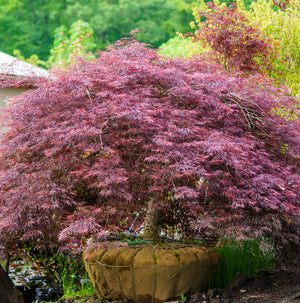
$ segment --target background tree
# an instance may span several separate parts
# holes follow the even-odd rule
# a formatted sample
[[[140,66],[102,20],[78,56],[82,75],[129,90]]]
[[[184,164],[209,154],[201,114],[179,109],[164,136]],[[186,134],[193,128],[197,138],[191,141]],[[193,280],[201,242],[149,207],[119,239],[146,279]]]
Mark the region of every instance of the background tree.
[[[172,1],[156,0],[152,1],[148,0],[135,1],[125,0],[117,1],[70,1],[66,13],[71,20],[81,19],[90,23],[95,32],[95,37],[97,46],[102,49],[106,46],[113,43],[117,40],[123,37],[136,28],[139,28],[141,31],[137,38],[141,41],[145,42],[157,47],[163,42],[167,41],[170,37],[174,36],[177,30],[187,29],[187,26],[192,14],[192,10],[190,6],[184,10],[179,7]],[[191,1],[180,1],[186,3]],[[176,10],[177,6],[180,11]]]
[[[224,6],[217,6],[212,3],[210,3],[205,6],[210,11],[204,10],[194,14],[198,26],[193,37],[194,41],[203,41],[203,45],[207,45],[213,50],[218,63],[224,66],[224,68],[230,71],[238,70],[250,73],[262,72],[273,69],[269,61],[277,58],[271,39],[267,38],[264,32],[248,24],[249,22],[242,13],[238,12],[236,8],[232,7],[228,8]]]
[[[138,39],[157,47],[171,37],[175,36],[176,31],[182,31],[184,32],[188,30],[188,24],[192,17],[193,0],[157,0],[153,1],[147,0],[132,0],[108,1],[104,0],[74,1],[41,0],[33,1],[26,0],[22,1],[18,0],[8,2],[4,0],[1,0],[0,27],[2,30],[0,34],[0,50],[12,54],[15,49],[19,50],[22,56],[26,58],[35,55],[42,61],[47,61],[56,38],[56,29],[63,26],[69,29],[71,25],[80,20],[89,24],[95,33],[94,38],[95,46],[93,50],[105,49],[106,46],[127,35],[131,31],[137,28],[141,29]]]
[[[48,0],[40,0],[32,1],[28,0],[20,1],[21,0],[9,1],[1,0],[0,26],[1,30],[0,37],[0,47],[1,51],[13,54],[14,49],[19,49],[24,57],[28,58],[35,53],[42,60],[46,61],[49,54],[50,46],[53,40],[52,33],[62,22],[63,25],[66,21],[64,12],[66,8],[66,1]]]
[[[207,53],[211,51],[209,47],[210,46],[206,46],[198,41],[193,41],[191,37],[184,36],[182,33],[178,33],[178,36],[172,38],[165,43],[163,43],[160,47],[158,51],[162,56],[171,57],[183,57],[188,58],[196,55],[200,55],[202,56]]]
[[[56,64],[64,65],[71,62],[75,57],[80,56],[85,56],[85,58],[94,58],[92,51],[95,47],[93,34],[94,32],[88,23],[79,20],[71,25],[69,32],[66,27],[63,25],[54,30],[54,40],[52,49],[50,51],[51,55],[48,61],[50,65],[58,65]]]
[[[268,37],[272,39],[276,45],[278,54],[280,60],[273,60],[272,64],[279,72],[279,74],[270,73],[271,76],[275,77],[277,83],[289,86],[293,95],[300,95],[300,42],[297,34],[300,32],[300,0],[291,0],[286,10],[278,9],[274,9],[274,5],[272,1],[260,0],[256,2],[253,2],[249,11],[245,11],[241,1],[237,1],[238,9],[243,12],[251,24],[256,24],[259,28],[265,32]]]
[[[57,245],[79,247],[90,234],[101,235],[106,230],[123,231],[129,228],[134,218],[134,213],[146,207],[148,203],[154,203],[154,212],[157,208],[173,210],[174,222],[165,220],[166,224],[174,224],[176,229],[185,237],[210,237],[227,234],[248,234],[256,236],[265,234],[287,241],[297,242],[299,238],[299,120],[289,121],[272,113],[272,108],[285,104],[285,109],[291,108],[294,99],[283,94],[266,79],[260,76],[245,77],[225,74],[218,66],[207,65],[200,61],[160,60],[155,51],[138,42],[125,40],[102,52],[95,62],[80,62],[34,90],[23,94],[11,103],[6,120],[11,129],[2,137],[0,165],[0,231],[2,241],[31,241],[37,247],[50,248]]]
[[[238,13],[243,15],[248,19],[244,26],[251,27],[256,30],[264,33],[263,41],[271,40],[277,51],[277,56],[271,57],[269,63],[273,68],[266,71],[276,82],[278,86],[283,84],[289,87],[291,95],[299,95],[300,76],[300,63],[299,59],[300,49],[298,35],[300,29],[299,0],[295,0],[291,1],[286,10],[282,10],[275,6],[272,1],[261,0],[252,2],[249,7],[246,2],[237,0]],[[181,34],[178,38],[174,38],[162,45],[160,53],[165,56],[176,56],[181,55],[189,57],[190,56],[202,54],[209,51],[209,45],[202,42],[204,41],[197,41],[194,45],[191,37],[188,37]],[[194,12],[196,23],[190,23],[194,29],[202,26],[199,18],[199,9],[208,14],[212,13],[212,9],[203,1],[199,0]],[[218,1],[213,1],[214,5],[220,9],[225,9],[225,6]],[[226,30],[226,26],[223,28]]]

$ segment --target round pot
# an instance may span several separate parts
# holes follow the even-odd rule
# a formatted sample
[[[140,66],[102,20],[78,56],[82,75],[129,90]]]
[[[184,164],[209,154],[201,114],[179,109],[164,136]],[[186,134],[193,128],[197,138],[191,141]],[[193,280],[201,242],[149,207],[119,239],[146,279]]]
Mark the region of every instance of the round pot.
[[[216,251],[210,248],[195,245],[173,244],[156,245],[145,244],[123,247],[103,247],[88,249],[84,252],[83,257],[86,269],[93,284],[98,297],[116,300],[130,299],[136,302],[161,302],[173,299],[179,298],[183,295],[197,291],[207,286],[210,274],[220,261],[220,257]]]

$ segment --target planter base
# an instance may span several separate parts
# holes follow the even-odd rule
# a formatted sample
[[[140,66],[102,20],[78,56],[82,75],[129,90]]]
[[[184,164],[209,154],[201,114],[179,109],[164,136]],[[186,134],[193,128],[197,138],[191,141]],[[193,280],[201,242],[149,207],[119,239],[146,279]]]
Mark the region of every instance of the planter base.
[[[172,299],[180,298],[180,296],[200,290],[208,285],[209,277],[212,271],[220,261],[218,253],[212,249],[194,245],[173,244],[159,245],[154,245],[145,244],[136,246],[113,248],[101,248],[90,251],[90,250],[85,251],[83,255],[84,262],[91,281],[95,288],[97,295],[101,298],[120,300],[127,298],[136,302],[163,302]]]

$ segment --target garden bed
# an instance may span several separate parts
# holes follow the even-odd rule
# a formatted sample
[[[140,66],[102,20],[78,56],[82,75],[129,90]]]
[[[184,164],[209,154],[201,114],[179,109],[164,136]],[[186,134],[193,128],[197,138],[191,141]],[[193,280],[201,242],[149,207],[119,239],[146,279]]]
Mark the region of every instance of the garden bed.
[[[239,274],[235,275],[231,284],[224,289],[211,289],[205,292],[200,290],[192,295],[179,301],[181,303],[240,303],[253,303],[257,302],[270,303],[288,303],[299,302],[300,298],[300,257],[298,253],[298,249],[286,249],[281,254],[277,254],[275,267],[271,270],[263,270],[258,274],[253,275],[249,277]],[[74,299],[61,299],[56,303],[77,303],[81,302],[88,303],[109,303],[109,300],[99,300],[95,294],[90,296],[73,298]],[[124,300],[119,303],[129,303],[129,300]],[[234,247],[234,242],[231,242],[231,247]],[[256,242],[251,242],[253,248]],[[242,247],[246,247],[244,244]]]
[[[300,298],[300,273],[287,270],[278,270],[271,272],[267,272],[256,277],[248,278],[238,274],[234,279],[233,284],[224,290],[210,290],[207,292],[198,292],[185,300],[179,301],[183,303],[198,303],[202,302],[211,303],[246,303],[244,302],[252,303],[256,302],[273,303],[288,303],[299,302]],[[108,303],[108,300],[105,301],[98,299],[95,294],[94,296],[69,299],[61,299],[56,303],[74,303],[78,302],[93,303]],[[129,303],[128,299],[121,302],[124,303]]]

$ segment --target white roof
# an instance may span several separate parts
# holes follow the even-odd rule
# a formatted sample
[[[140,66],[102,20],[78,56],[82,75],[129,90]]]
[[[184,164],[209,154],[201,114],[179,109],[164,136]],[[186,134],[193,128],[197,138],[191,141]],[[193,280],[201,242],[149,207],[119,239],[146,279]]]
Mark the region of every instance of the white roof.
[[[0,52],[0,74],[7,74],[15,76],[39,77],[49,77],[50,73],[46,70],[33,65],[19,59],[15,57],[9,55],[2,52]]]

